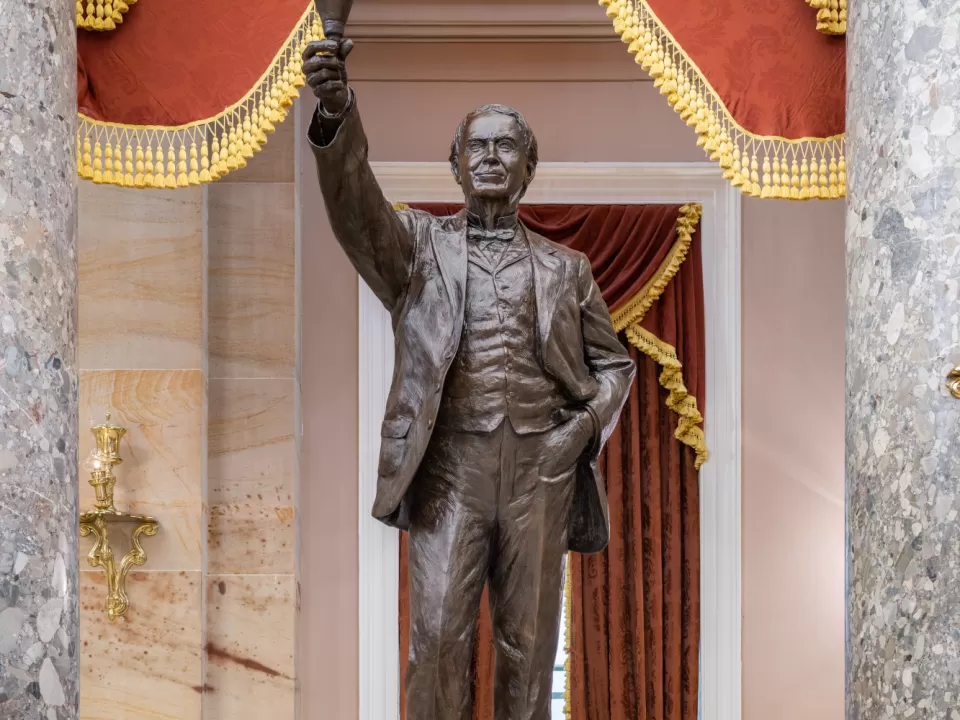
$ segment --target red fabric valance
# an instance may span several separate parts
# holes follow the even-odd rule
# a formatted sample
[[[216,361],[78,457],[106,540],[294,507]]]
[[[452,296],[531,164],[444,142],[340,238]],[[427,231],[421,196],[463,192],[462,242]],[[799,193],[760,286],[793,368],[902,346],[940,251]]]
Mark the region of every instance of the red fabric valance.
[[[272,0],[268,3],[227,3],[210,0],[143,0],[125,16],[123,23],[110,33],[77,32],[79,112],[93,119],[139,126],[178,126],[213,117],[243,99],[270,67],[310,4],[305,0]]]
[[[845,121],[845,40],[818,32],[809,9],[802,0],[715,0],[681,3],[674,0],[599,0],[635,61],[652,79],[669,104],[698,135],[698,145],[724,169],[724,176],[745,193],[755,197],[797,199],[836,198],[845,195],[844,125]]]
[[[312,0],[273,0],[269,3],[180,0],[152,0],[138,3],[115,29],[108,32],[78,31],[77,79],[79,116],[77,158],[79,175],[94,182],[141,188],[174,188],[210,182],[242,167],[267,141],[267,136],[286,115],[304,83],[301,55],[308,41],[322,38],[322,30]]]
[[[701,72],[739,125],[753,134],[797,140],[804,138],[824,138],[843,134],[845,117],[845,40],[818,33],[809,7],[799,0],[718,0],[697,4],[696,12],[691,12],[690,4],[673,0],[645,0],[692,62]]]
[[[135,187],[180,187],[209,182],[244,166],[286,113],[304,81],[300,55],[306,43],[323,35],[312,0],[275,0],[271,3],[215,0],[153,0],[139,3],[109,32],[78,31],[78,166],[81,176],[96,182]],[[642,72],[646,72],[681,118],[695,131],[698,145],[723,168],[725,177],[744,192],[757,197],[801,199],[841,197],[845,192],[844,130],[845,40],[818,32],[806,2],[794,0],[773,3],[762,0],[599,0],[598,16],[605,11]]]

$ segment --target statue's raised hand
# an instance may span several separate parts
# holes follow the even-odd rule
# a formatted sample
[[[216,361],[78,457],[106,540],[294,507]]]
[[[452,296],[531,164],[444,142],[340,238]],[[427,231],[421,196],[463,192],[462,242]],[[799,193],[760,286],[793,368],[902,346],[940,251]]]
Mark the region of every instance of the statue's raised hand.
[[[338,115],[346,108],[349,98],[345,61],[354,46],[351,39],[326,39],[309,43],[303,54],[303,69],[307,82],[327,113],[333,115]]]

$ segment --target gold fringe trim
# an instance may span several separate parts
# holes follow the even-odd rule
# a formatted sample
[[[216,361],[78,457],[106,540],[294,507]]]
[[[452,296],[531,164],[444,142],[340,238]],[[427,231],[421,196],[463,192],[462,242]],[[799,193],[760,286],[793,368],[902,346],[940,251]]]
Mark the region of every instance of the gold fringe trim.
[[[654,275],[633,298],[610,314],[615,330],[619,333],[629,326],[641,321],[651,306],[662,294],[669,283],[674,277],[687,256],[694,232],[702,216],[702,205],[694,203],[681,206],[677,222],[677,239],[670,251]]]
[[[845,35],[847,30],[847,0],[806,0],[807,4],[818,10],[816,27],[818,31],[828,35]]]
[[[322,23],[312,1],[267,70],[244,98],[214,117],[179,126],[141,126],[102,122],[80,114],[77,135],[77,163],[79,176],[95,183],[137,188],[176,188],[212,182],[235,170],[246,166],[247,162],[267,141],[267,137],[286,116],[305,81],[302,69],[302,53],[308,43],[322,38]]]
[[[805,138],[796,140],[751,134],[736,122],[708,81],[644,0],[598,0],[613,21],[614,28],[635,58],[635,62],[648,72],[670,105],[698,135],[697,144],[723,169],[724,177],[745,194],[756,197],[801,200],[817,198],[827,199],[844,197],[846,189],[846,168],[844,156],[844,135],[822,138]]]
[[[114,30],[118,24],[123,23],[123,16],[137,0],[81,0],[76,0],[76,23],[78,28],[93,31],[107,31]]]
[[[564,664],[565,682],[563,714],[566,720],[571,720],[572,716],[571,662],[572,640],[572,573],[571,560],[568,553],[567,558],[566,577],[564,591],[564,599],[565,609],[564,614],[565,636],[565,651],[566,655]]]
[[[674,434],[676,439],[694,449],[696,453],[695,467],[699,469],[709,456],[702,427],[703,417],[698,409],[696,398],[689,394],[682,377],[682,366],[677,357],[675,348],[665,343],[648,331],[635,324],[626,329],[627,338],[634,346],[657,362],[663,368],[659,378],[660,385],[669,391],[665,405],[679,415],[678,426]]]

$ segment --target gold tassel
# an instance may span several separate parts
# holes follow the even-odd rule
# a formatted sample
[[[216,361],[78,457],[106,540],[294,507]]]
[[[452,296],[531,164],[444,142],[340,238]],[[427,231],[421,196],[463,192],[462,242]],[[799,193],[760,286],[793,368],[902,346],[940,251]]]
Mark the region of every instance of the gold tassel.
[[[187,172],[186,152],[185,147],[181,144],[178,154],[178,159],[176,183],[176,187],[187,187],[189,183]],[[171,157],[173,153],[171,149]]]
[[[221,156],[220,144],[215,134],[212,141],[212,150],[210,172],[212,180],[218,180],[221,176],[220,168]]]
[[[211,182],[213,179],[210,170],[209,148],[206,140],[204,140],[201,145],[199,182],[203,184]]]
[[[146,151],[146,157],[144,181],[144,187],[156,187],[154,176],[154,161],[152,144],[148,144]]]
[[[177,188],[175,158],[172,145],[168,146],[167,161],[167,173],[164,182],[164,187],[170,189]]]
[[[808,5],[817,11],[816,16],[816,29],[824,34],[833,35],[844,35],[847,30],[847,0],[807,0]]]
[[[190,172],[188,178],[188,185],[201,185],[199,173],[199,163],[196,143],[192,141],[190,152]]]
[[[107,141],[104,152],[104,170],[102,178],[102,182],[112,184],[114,180],[113,171],[113,149],[109,142]]]
[[[229,132],[228,139],[226,143],[227,149],[227,168],[230,170],[236,170],[239,166],[238,162],[239,156],[236,141],[236,132],[232,127]]]
[[[134,169],[133,158],[133,152],[129,142],[125,148],[125,168],[124,185],[128,187],[133,187],[135,184],[135,179],[133,173]]]
[[[143,147],[138,143],[135,158],[136,163],[135,165],[136,175],[134,179],[134,187],[139,188],[143,188],[146,186],[144,174],[145,170]]]
[[[258,111],[255,108],[251,117],[251,123],[253,135],[255,140],[258,145],[263,145],[267,143],[267,137],[262,126]],[[260,150],[259,146],[256,150]]]
[[[731,183],[734,187],[739,188],[743,186],[745,179],[741,173],[742,168],[740,160],[740,151],[738,147],[735,147],[733,151],[733,163],[731,168],[732,174]]]
[[[280,103],[283,108],[289,108],[293,102],[293,98],[296,94],[292,87],[292,83],[290,82],[289,71],[285,71],[281,74],[280,87],[281,94]]]
[[[798,165],[795,159],[794,159],[791,165],[790,190],[790,198],[795,200],[800,199],[800,193],[799,188],[800,184],[799,171]]]
[[[99,184],[103,183],[102,166],[102,153],[100,141],[97,141],[94,146],[93,178],[93,182]]]
[[[89,137],[85,137],[83,143],[83,150],[81,170],[80,174],[84,178],[92,180],[93,176],[92,160],[91,155],[91,145]]]
[[[122,23],[124,14],[129,10],[129,4],[123,0],[89,0],[85,6],[82,0],[78,0],[75,4],[76,23],[78,28],[90,31],[110,31],[116,29],[117,25]]]
[[[263,112],[260,116],[260,127],[264,134],[269,134],[275,132],[275,127],[268,117],[268,112]]]
[[[259,144],[254,142],[251,131],[251,123],[249,118],[245,118],[242,125],[243,156],[250,159],[255,153],[260,151]]]

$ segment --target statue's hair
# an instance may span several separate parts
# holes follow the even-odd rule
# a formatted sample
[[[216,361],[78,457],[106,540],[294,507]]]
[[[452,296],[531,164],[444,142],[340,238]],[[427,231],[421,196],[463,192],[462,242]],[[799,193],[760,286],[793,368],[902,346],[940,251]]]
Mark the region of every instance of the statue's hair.
[[[510,107],[498,104],[488,104],[479,107],[467,115],[458,126],[451,144],[449,160],[454,177],[458,177],[458,161],[464,134],[470,122],[478,116],[486,114],[500,114],[514,118],[520,131],[530,177],[535,171],[539,161],[537,140],[534,133],[520,112]]]

